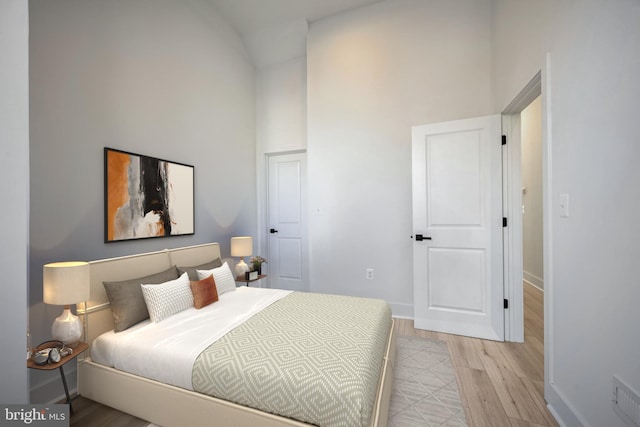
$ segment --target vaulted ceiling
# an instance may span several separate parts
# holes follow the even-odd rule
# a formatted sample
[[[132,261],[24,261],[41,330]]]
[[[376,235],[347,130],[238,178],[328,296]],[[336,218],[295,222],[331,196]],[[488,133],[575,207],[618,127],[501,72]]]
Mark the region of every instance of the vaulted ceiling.
[[[241,36],[254,63],[258,67],[266,67],[305,54],[306,48],[306,35],[308,23],[359,7],[379,2],[385,0],[209,0],[219,12]]]

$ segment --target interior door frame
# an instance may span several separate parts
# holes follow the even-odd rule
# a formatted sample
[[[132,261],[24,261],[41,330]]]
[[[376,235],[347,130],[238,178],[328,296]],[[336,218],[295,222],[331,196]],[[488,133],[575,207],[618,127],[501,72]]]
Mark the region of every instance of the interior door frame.
[[[551,235],[553,206],[551,170],[552,159],[551,153],[550,54],[545,57],[544,65],[502,112],[503,134],[507,136],[507,143],[503,151],[503,196],[504,216],[508,218],[509,223],[504,235],[504,258],[505,298],[509,299],[509,308],[505,314],[505,339],[514,342],[524,342],[523,274],[522,255],[523,242],[522,233],[522,217],[521,132],[520,113],[539,96],[542,96],[542,123],[543,235],[544,280],[544,322],[545,386],[551,381],[553,368],[551,358],[553,338],[553,319],[552,315],[553,299]]]
[[[566,398],[558,397],[562,394],[555,386],[554,347],[555,337],[554,317],[555,305],[554,293],[555,289],[554,279],[553,247],[552,242],[554,226],[553,221],[554,204],[553,183],[553,159],[552,120],[553,116],[552,95],[552,75],[551,54],[547,52],[540,70],[503,112],[503,117],[510,121],[509,116],[517,114],[539,94],[542,96],[542,173],[543,222],[544,304],[544,386],[546,401],[566,402]],[[522,305],[523,299],[521,294],[513,304],[519,303],[518,308],[512,313],[507,313],[510,317],[508,323],[512,322],[510,330],[510,340],[519,341],[523,339],[524,311]],[[510,197],[503,202],[509,213],[513,213],[521,207],[515,203],[517,193],[521,199],[521,190],[511,181],[505,194]],[[522,284],[516,286],[513,279],[518,275],[511,260],[515,254],[510,252],[510,258],[505,260],[505,266],[511,269],[505,288],[512,294],[519,289],[522,293]],[[511,233],[508,237],[511,249],[515,247],[522,248],[522,235],[519,239]],[[560,420],[559,412],[571,411],[565,407],[555,408],[549,404],[547,406],[556,420]],[[515,154],[511,153],[508,161],[511,166],[519,168],[520,159],[514,159]],[[511,144],[520,147],[519,135],[515,135],[519,142]],[[513,128],[507,131],[513,132]]]
[[[520,113],[533,101],[542,94],[542,73],[538,72],[502,112],[502,130],[507,139],[507,143],[503,147],[503,215],[508,221],[508,226],[504,229],[503,240],[504,247],[503,251],[504,257],[503,263],[504,269],[504,298],[510,302],[505,314],[505,339],[514,342],[524,342],[524,309],[522,279],[523,281],[523,247],[522,224],[522,182],[521,159],[521,124]]]

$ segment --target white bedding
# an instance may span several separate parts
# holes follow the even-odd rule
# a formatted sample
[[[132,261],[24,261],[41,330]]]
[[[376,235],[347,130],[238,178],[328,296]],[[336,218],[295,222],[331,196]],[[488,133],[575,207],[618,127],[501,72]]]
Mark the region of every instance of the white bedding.
[[[223,294],[217,302],[198,310],[191,308],[176,314],[158,323],[147,320],[119,333],[112,331],[103,334],[92,343],[91,358],[95,362],[134,374],[165,383],[192,390],[192,370],[195,360],[200,353],[211,344],[255,314],[291,292],[283,290],[245,287],[240,287],[235,291]]]

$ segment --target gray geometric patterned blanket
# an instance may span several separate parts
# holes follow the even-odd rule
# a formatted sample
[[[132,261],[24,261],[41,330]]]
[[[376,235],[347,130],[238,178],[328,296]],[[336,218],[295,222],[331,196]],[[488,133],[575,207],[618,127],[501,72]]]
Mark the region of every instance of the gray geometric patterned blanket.
[[[295,292],[276,302],[250,318],[207,348],[197,357],[193,370],[192,381],[194,390],[199,392],[261,410],[323,427],[342,427],[369,426],[388,336],[391,326],[391,309],[385,301],[375,299]]]

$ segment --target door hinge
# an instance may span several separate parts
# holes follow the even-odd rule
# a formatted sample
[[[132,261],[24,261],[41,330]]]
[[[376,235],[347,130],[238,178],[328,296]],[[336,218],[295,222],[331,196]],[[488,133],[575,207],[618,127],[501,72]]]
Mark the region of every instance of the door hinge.
[[[503,217],[502,220],[502,225],[503,227],[507,227],[508,225],[508,221],[506,217]]]
[[[506,135],[502,135],[501,142],[502,145],[506,145],[507,143],[507,137]]]
[[[509,301],[508,299],[504,299],[504,309],[508,309],[509,307]]]

